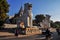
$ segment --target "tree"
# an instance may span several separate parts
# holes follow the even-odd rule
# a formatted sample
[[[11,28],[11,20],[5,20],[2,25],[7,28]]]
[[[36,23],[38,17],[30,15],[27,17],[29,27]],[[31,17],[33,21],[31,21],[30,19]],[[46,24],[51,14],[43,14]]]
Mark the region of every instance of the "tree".
[[[42,20],[46,17],[42,14],[38,15],[35,16],[36,23],[38,23],[42,22]]]
[[[51,22],[51,27],[56,28],[60,28],[60,22],[58,21],[54,22]]]
[[[50,26],[54,28],[54,23],[51,19]]]
[[[7,13],[9,12],[9,5],[7,1],[5,0],[0,0],[0,26],[2,26],[4,22],[7,17]]]
[[[36,26],[36,20],[34,18],[33,22],[33,26]]]
[[[54,23],[58,26],[55,28],[60,28],[60,21],[57,21]]]

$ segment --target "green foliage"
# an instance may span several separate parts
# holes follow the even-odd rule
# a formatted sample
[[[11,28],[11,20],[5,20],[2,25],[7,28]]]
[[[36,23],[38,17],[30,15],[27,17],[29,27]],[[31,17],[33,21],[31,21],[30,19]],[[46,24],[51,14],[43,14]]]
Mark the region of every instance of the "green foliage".
[[[36,23],[38,23],[42,22],[42,20],[46,17],[42,14],[38,15],[35,16]]]
[[[35,18],[35,20],[33,20],[33,25],[37,25],[40,26],[40,22],[42,22],[45,18],[50,19],[51,16],[46,14],[47,15],[41,14],[40,15],[36,15]]]
[[[56,27],[55,23],[51,20],[50,25],[51,27],[56,28]]]
[[[57,28],[60,28],[60,22],[58,21],[55,22],[55,23],[57,26]]]
[[[60,22],[58,21],[54,22],[51,22],[51,27],[58,28],[60,28]]]
[[[9,5],[6,0],[0,0],[0,12],[3,13],[7,13],[9,10]]]
[[[7,18],[7,14],[9,11],[9,3],[8,5],[7,0],[0,0],[0,27],[2,23],[3,24],[6,18]]]

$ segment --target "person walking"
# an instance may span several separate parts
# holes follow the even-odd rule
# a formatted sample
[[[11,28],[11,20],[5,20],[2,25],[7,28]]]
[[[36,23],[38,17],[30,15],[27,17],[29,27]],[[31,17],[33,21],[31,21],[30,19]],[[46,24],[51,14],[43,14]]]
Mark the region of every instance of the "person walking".
[[[18,29],[16,29],[15,32],[15,36],[18,36]]]
[[[46,33],[45,31],[46,36],[46,40],[50,40],[51,38],[51,34],[49,29],[46,29]]]
[[[58,34],[59,35],[60,35],[59,28],[56,29],[56,30]]]

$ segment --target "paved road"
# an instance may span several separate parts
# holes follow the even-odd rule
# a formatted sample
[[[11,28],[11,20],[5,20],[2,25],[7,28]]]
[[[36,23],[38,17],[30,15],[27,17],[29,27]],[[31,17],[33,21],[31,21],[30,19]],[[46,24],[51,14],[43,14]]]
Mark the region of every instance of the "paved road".
[[[27,37],[28,36],[24,37],[16,37],[8,38],[0,37],[0,40],[36,40],[37,38],[41,38],[41,35],[35,35],[31,36]],[[53,34],[53,40],[60,40],[60,35],[59,37],[55,31]]]

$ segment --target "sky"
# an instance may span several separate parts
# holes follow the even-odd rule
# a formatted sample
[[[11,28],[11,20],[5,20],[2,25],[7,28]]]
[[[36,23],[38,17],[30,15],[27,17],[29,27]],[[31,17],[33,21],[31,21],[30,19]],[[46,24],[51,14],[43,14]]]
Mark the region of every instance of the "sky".
[[[32,4],[32,8],[33,18],[34,20],[35,15],[42,14],[49,14],[51,16],[51,20],[56,21],[60,21],[60,0],[7,0],[9,5],[10,5],[9,10],[8,16],[9,14],[9,16],[13,16],[15,14],[19,12],[21,6],[24,7],[24,4],[27,3],[31,3]]]

